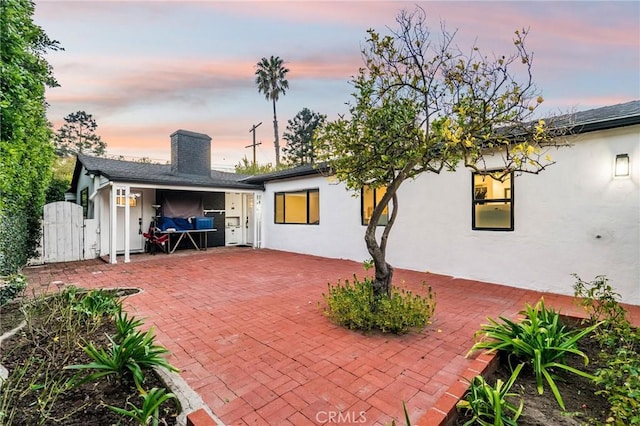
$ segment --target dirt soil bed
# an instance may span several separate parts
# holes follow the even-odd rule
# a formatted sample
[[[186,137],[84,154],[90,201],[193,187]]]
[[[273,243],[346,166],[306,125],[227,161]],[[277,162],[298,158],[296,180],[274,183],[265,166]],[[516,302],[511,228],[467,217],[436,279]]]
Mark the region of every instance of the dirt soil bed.
[[[517,422],[519,426],[567,426],[591,424],[604,424],[608,415],[610,405],[604,396],[596,395],[597,388],[589,379],[560,370],[556,372],[558,376],[556,383],[566,406],[566,412],[561,410],[553,394],[545,381],[543,394],[539,395],[537,390],[535,376],[531,368],[527,365],[521,372],[510,392],[518,393],[524,397],[524,408],[523,413]],[[600,367],[599,356],[600,349],[598,343],[586,336],[578,344],[579,348],[589,357],[590,363],[585,367],[583,359],[573,355],[567,358],[565,364],[593,374]],[[498,378],[506,382],[512,374],[507,356],[501,356],[499,368],[486,379],[493,386]],[[456,424],[462,425],[471,418],[459,415]],[[511,361],[513,366],[517,366],[517,361]]]
[[[24,319],[24,315],[20,311],[20,304],[12,302],[4,306],[0,307],[0,336],[12,330],[20,324]]]
[[[65,380],[70,378],[78,371],[62,369],[65,366],[92,362],[80,346],[67,345],[64,336],[51,335],[46,328],[32,327],[20,330],[7,340],[3,341],[0,362],[9,372],[10,378],[0,389],[0,412],[7,416],[12,412],[13,420],[0,418],[0,424],[31,425],[130,425],[137,424],[134,420],[111,411],[106,405],[129,409],[128,401],[140,408],[142,400],[132,380],[117,381],[114,377],[110,378],[104,377],[95,381],[62,391],[54,397],[43,384],[57,384],[62,387]],[[106,348],[109,343],[106,334],[113,336],[115,332],[113,321],[105,318],[93,333],[81,335],[84,342],[92,341],[98,348]],[[0,321],[3,333],[12,326],[20,323],[25,318],[15,303],[0,308]],[[180,406],[172,400],[163,404],[160,409],[160,424],[175,425]],[[151,369],[145,373],[144,388],[148,390],[154,387],[167,387]],[[52,365],[60,370],[52,372]],[[9,397],[12,402],[9,406],[6,401]],[[17,381],[15,374],[21,374]]]

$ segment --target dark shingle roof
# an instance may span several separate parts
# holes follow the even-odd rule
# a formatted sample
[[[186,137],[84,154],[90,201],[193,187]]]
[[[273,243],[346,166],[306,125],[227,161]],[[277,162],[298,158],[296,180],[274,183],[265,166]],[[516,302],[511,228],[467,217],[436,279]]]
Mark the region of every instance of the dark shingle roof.
[[[328,171],[326,163],[322,163],[314,165],[305,165],[299,166],[289,169],[276,171],[264,174],[254,176],[250,176],[242,179],[242,182],[251,183],[257,183],[261,184],[266,181],[290,178],[317,174]]]
[[[171,165],[163,165],[117,160],[95,157],[79,154],[77,163],[82,163],[89,172],[106,177],[111,180],[144,183],[162,185],[175,185],[199,187],[217,187],[235,189],[262,189],[265,182],[274,180],[300,177],[328,172],[326,164],[310,165],[305,165],[255,176],[250,176],[212,170],[210,177],[185,174],[171,174]],[[583,133],[620,127],[631,125],[640,124],[640,99],[628,102],[559,116],[552,119],[554,127],[569,127],[572,133]],[[71,190],[75,191],[80,164],[76,164]]]
[[[625,103],[582,111],[571,114],[561,115],[552,119],[552,126],[562,128],[570,128],[572,133],[583,133],[620,127],[637,124],[640,124],[640,100],[636,100]],[[314,166],[307,165],[246,178],[242,181],[249,183],[263,184],[268,181],[282,179],[299,177],[327,172],[327,167],[325,163]]]
[[[240,180],[247,177],[247,175],[212,170],[210,176],[203,176],[179,173],[180,174],[172,174],[170,165],[152,164],[88,156],[83,154],[78,154],[78,159],[72,185],[77,185],[77,175],[80,171],[80,163],[86,168],[87,172],[103,176],[109,180],[161,185],[174,185],[200,187],[216,187],[234,189],[263,189],[258,185],[242,182]]]
[[[621,127],[636,124],[640,124],[640,100],[635,100],[629,102],[582,111],[553,118],[553,125],[558,127],[567,126],[571,127],[574,133],[584,133],[592,131]]]

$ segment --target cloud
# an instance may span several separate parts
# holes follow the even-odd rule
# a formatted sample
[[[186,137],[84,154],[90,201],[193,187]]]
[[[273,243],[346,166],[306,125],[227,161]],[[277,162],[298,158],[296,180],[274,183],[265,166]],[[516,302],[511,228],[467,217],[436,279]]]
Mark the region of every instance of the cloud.
[[[98,116],[98,127],[97,132],[107,144],[107,154],[112,155],[123,155],[129,157],[149,157],[156,160],[166,161],[170,159],[170,135],[178,129],[182,129],[206,134],[212,137],[212,155],[215,162],[222,164],[236,164],[244,155],[251,156],[251,150],[244,147],[250,144],[251,136],[248,132],[249,125],[246,120],[240,118],[213,121],[204,119],[182,120],[169,120],[146,124],[131,123],[126,124],[108,119],[101,120]],[[272,140],[272,130],[268,121],[259,128],[257,142],[263,142],[257,150],[262,162],[274,161],[270,158],[273,153]],[[239,133],[238,129],[244,130]]]
[[[168,64],[165,58],[139,58],[134,61],[117,57],[95,59],[86,58],[67,58],[54,66],[64,71],[59,78],[62,87],[49,89],[47,98],[56,112],[60,111],[65,115],[73,110],[83,109],[97,113],[112,114],[132,108],[158,107],[163,104],[175,108],[182,106],[193,108],[214,102],[236,103],[243,95],[258,96],[254,80],[255,62],[241,59],[223,60],[196,58],[187,59],[178,64]],[[333,81],[346,82],[358,69],[360,58],[342,58],[336,61],[317,56],[294,60],[286,65],[291,69],[288,78],[292,87],[300,86],[300,80],[315,80],[320,84]],[[107,63],[108,67],[100,65]]]
[[[263,121],[259,136],[264,142],[258,153],[268,159],[272,152],[271,106],[257,91],[254,81],[255,64],[261,56],[280,55],[289,69],[290,90],[278,103],[278,116],[283,130],[288,119],[305,106],[333,117],[343,111],[352,89],[347,83],[362,65],[360,49],[370,26],[384,33],[387,26],[396,27],[395,18],[401,9],[413,11],[416,3],[396,1],[254,1],[250,2],[216,1],[84,1],[36,0],[36,21],[68,50],[47,56],[62,87],[48,90],[49,116],[58,127],[63,116],[82,108],[97,117],[100,133],[112,149],[169,154],[168,135],[179,128],[207,133],[214,138],[214,151],[227,158],[237,149],[236,157],[241,157],[249,140],[250,125]],[[633,2],[420,2],[435,36],[439,35],[441,19],[451,32],[459,28],[455,42],[466,52],[475,41],[485,54],[513,51],[512,36],[515,28],[531,28],[527,43],[535,55],[534,78],[543,90],[548,108],[588,108],[640,98],[640,83],[636,75],[640,64],[640,24],[637,19],[640,6]]]

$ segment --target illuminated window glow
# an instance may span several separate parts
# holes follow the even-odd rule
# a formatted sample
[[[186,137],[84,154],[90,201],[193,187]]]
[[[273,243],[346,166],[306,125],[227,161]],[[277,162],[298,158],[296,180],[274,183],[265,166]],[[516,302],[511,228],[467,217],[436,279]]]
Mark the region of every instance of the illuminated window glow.
[[[472,230],[494,230],[511,231],[514,229],[513,218],[513,173],[508,174],[500,180],[497,172],[493,174],[485,175],[473,172],[472,179]]]
[[[319,224],[319,189],[290,192],[283,192],[275,193],[275,204],[274,221],[278,224]]]
[[[364,186],[361,195],[361,219],[362,225],[368,225],[375,208],[382,199],[386,192],[386,188],[372,188],[368,186]],[[384,210],[378,221],[377,225],[386,225],[388,222],[388,205]]]

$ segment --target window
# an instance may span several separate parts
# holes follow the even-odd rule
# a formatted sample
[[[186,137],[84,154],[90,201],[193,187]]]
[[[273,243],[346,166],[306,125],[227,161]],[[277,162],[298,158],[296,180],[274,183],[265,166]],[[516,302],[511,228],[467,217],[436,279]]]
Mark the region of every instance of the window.
[[[362,188],[361,201],[361,215],[362,225],[368,225],[372,215],[373,211],[386,193],[386,188],[383,187],[379,188],[372,188],[366,185]],[[377,225],[386,225],[388,222],[388,206],[387,206],[380,217]]]
[[[319,189],[308,190],[292,192],[283,192],[275,193],[275,223],[282,224],[319,224]]]
[[[80,195],[80,203],[82,207],[83,213],[83,217],[86,219],[88,216],[88,208],[89,204],[88,195],[88,188],[85,188],[81,190]]]
[[[472,173],[472,230],[497,230],[510,231],[514,230],[513,217],[513,173],[508,174],[500,180],[496,173],[485,175],[477,173]]]

